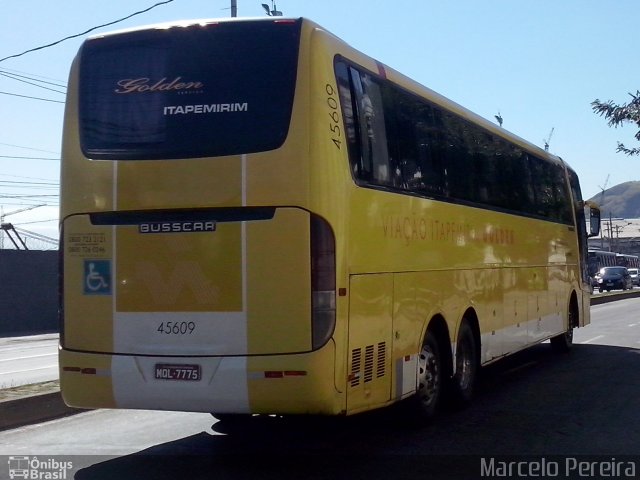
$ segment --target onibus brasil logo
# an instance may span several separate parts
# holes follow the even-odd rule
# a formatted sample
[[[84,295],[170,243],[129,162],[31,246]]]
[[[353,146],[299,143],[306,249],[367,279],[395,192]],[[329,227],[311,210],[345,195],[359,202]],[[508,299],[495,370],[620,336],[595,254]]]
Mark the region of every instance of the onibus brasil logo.
[[[40,459],[36,456],[32,457],[26,456],[10,456],[8,460],[9,474],[9,478],[12,480],[17,478],[37,480],[66,480],[68,471],[73,468],[72,461],[62,461],[52,458]]]

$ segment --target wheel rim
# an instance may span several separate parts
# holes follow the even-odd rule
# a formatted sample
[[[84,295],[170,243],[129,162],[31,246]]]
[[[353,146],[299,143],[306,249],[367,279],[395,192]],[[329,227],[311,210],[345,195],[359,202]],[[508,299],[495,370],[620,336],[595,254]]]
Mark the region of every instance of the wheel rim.
[[[419,357],[418,366],[418,395],[422,403],[426,406],[430,406],[436,402],[439,389],[439,366],[435,353],[428,344],[423,346],[422,350]]]
[[[573,338],[574,329],[577,323],[578,314],[574,306],[572,305],[569,310],[568,317],[568,327],[565,333],[565,337],[567,344],[572,344]]]
[[[459,386],[462,390],[466,390],[472,382],[473,375],[472,364],[473,364],[471,339],[465,335],[460,342],[456,354],[456,376]]]

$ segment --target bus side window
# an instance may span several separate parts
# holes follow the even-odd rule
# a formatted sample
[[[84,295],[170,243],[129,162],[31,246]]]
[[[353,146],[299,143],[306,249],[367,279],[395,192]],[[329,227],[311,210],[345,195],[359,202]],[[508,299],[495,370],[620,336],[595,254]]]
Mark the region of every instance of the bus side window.
[[[395,171],[395,177],[393,181],[395,187],[407,191],[420,191],[423,187],[421,166],[419,162],[419,157],[417,150],[415,112],[413,103],[408,95],[404,95],[395,88],[389,85],[384,85],[382,90],[384,101],[387,136],[387,140],[391,159],[391,166]]]
[[[441,196],[446,196],[445,181],[447,169],[446,165],[446,136],[442,123],[442,112],[433,107],[425,102],[417,102],[416,108],[417,110],[416,137],[422,181],[423,194]]]
[[[360,72],[354,68],[350,69],[353,88],[355,95],[356,116],[358,120],[360,137],[361,167],[359,178],[375,185],[392,186],[392,180],[395,170],[391,168],[386,137],[385,119],[381,89],[375,80],[368,74]]]
[[[357,109],[354,103],[354,98],[352,91],[349,68],[344,62],[336,62],[335,68],[340,100],[348,148],[348,152],[352,173],[355,178],[360,178],[362,169],[361,164],[361,155],[359,141],[358,125],[355,117]]]

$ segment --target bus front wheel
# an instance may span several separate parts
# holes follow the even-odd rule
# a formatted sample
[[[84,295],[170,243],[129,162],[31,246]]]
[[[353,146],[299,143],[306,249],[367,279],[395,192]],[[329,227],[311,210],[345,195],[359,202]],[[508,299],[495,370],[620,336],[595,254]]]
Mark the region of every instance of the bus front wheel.
[[[578,324],[578,318],[579,314],[576,302],[572,300],[569,309],[567,323],[567,330],[563,333],[550,339],[552,349],[556,352],[563,353],[569,352],[573,343],[573,330]]]

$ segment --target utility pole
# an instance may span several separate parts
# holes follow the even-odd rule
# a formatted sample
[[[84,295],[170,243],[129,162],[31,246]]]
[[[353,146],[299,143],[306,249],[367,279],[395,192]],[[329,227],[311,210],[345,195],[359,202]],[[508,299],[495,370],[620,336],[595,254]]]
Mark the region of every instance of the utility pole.
[[[231,17],[237,17],[237,0],[231,0]]]
[[[603,209],[604,205],[605,195],[605,191],[609,182],[610,174],[608,174],[603,186],[598,187],[602,189],[602,191],[600,199],[600,208]],[[604,241],[603,232],[601,229],[601,248],[604,249]],[[610,212],[610,216],[611,218],[611,214]]]

